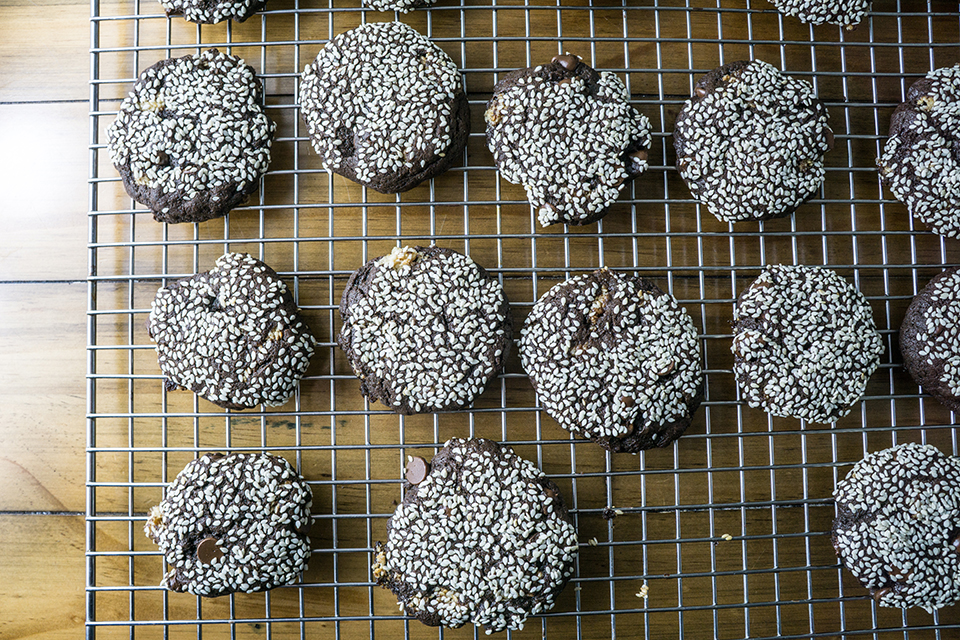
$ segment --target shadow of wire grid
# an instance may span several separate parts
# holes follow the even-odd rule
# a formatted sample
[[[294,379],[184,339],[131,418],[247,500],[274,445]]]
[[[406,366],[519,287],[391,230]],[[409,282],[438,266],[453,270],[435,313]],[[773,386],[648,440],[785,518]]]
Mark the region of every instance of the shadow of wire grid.
[[[557,481],[573,511],[582,545],[576,574],[551,613],[531,620],[510,638],[957,638],[960,610],[951,607],[934,614],[878,608],[836,561],[829,540],[833,486],[864,453],[907,441],[924,441],[958,454],[952,414],[919,392],[900,365],[896,332],[910,298],[931,276],[960,259],[959,247],[920,228],[879,186],[874,165],[892,113],[910,83],[931,69],[960,61],[957,3],[874,1],[875,12],[849,34],[833,26],[812,27],[776,13],[765,0],[700,2],[566,2],[562,5],[479,1],[458,7],[449,1],[399,17],[430,37],[462,67],[472,113],[472,131],[464,160],[447,173],[400,196],[383,196],[323,171],[310,146],[297,111],[298,74],[329,38],[362,22],[394,19],[392,14],[361,11],[359,1],[270,0],[267,10],[244,23],[200,27],[167,17],[153,0],[92,0],[91,164],[87,558],[88,636],[99,638],[461,638],[482,636],[474,629],[436,630],[399,615],[393,596],[370,583],[371,551],[401,495],[401,467],[406,454],[433,455],[450,436],[482,436],[508,443]],[[541,411],[514,349],[506,371],[468,411],[402,418],[365,403],[336,341],[339,296],[350,272],[397,244],[434,243],[468,253],[502,280],[520,324],[535,300],[557,281],[604,265],[648,276],[681,300],[701,330],[709,396],[686,436],[668,448],[634,456],[608,454],[589,442],[574,441]],[[271,169],[248,204],[222,219],[195,225],[162,226],[125,195],[105,149],[107,127],[139,72],[160,59],[197,52],[214,45],[246,59],[263,78],[268,112],[279,124]],[[625,78],[635,106],[654,123],[651,169],[630,187],[603,222],[583,228],[539,228],[520,188],[499,179],[484,141],[483,110],[497,76],[565,51]],[[836,139],[823,192],[789,219],[723,225],[694,203],[675,170],[670,136],[675,116],[699,75],[722,63],[753,56],[812,82],[827,103]],[[199,452],[227,450],[268,451],[287,457],[311,483],[314,493],[313,557],[301,583],[266,593],[204,600],[159,589],[164,561],[141,531],[147,509],[162,498],[162,486]],[[209,268],[227,250],[249,252],[276,268],[292,287],[321,345],[294,400],[266,411],[227,412],[184,392],[166,393],[144,324],[154,292],[162,283]],[[769,417],[740,403],[732,374],[729,342],[733,300],[766,263],[830,264],[867,294],[887,348],[862,405],[831,427]],[[610,505],[625,512],[609,522],[600,515]]]

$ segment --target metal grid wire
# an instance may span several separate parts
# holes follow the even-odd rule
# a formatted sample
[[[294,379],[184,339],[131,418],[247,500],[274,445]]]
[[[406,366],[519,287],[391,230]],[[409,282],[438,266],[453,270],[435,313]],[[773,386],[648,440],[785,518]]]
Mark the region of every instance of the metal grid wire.
[[[370,582],[371,551],[401,495],[401,470],[406,454],[433,455],[450,436],[482,436],[508,443],[561,484],[582,541],[576,574],[553,610],[505,637],[623,638],[960,638],[960,612],[956,606],[935,614],[879,608],[837,563],[829,541],[834,483],[865,453],[906,441],[923,441],[958,454],[952,414],[920,393],[901,367],[896,332],[911,297],[936,273],[959,259],[958,245],[923,230],[880,187],[874,167],[892,112],[911,82],[928,71],[960,60],[960,23],[956,2],[873,2],[874,11],[855,31],[809,26],[776,13],[765,0],[563,0],[484,0],[458,5],[442,0],[434,8],[397,16],[431,38],[461,66],[472,113],[472,131],[463,161],[443,175],[401,196],[382,196],[325,172],[310,147],[297,110],[298,74],[329,38],[364,21],[393,19],[391,14],[362,11],[358,0],[270,0],[267,10],[244,23],[200,27],[164,15],[153,0],[91,0],[91,131],[87,522],[88,637],[445,638],[478,637],[476,629],[436,630],[399,615],[393,596]],[[566,277],[604,266],[649,276],[682,301],[700,329],[709,392],[686,436],[667,448],[633,456],[608,454],[590,442],[576,441],[541,412],[514,351],[503,374],[468,411],[403,418],[366,403],[336,342],[339,296],[351,271],[398,244],[433,243],[468,253],[503,281],[519,325],[538,296]],[[105,149],[107,127],[140,71],[160,59],[194,53],[212,45],[225,49],[254,65],[264,82],[267,113],[279,123],[273,162],[252,200],[223,219],[196,225],[161,225],[125,195]],[[499,179],[484,143],[482,112],[498,76],[568,51],[625,79],[634,105],[654,123],[651,165],[600,223],[583,228],[539,228],[521,189]],[[813,83],[829,110],[836,139],[822,192],[790,218],[762,223],[720,224],[694,202],[676,172],[670,135],[676,114],[700,75],[720,64],[746,58],[761,58]],[[265,593],[204,600],[158,588],[165,563],[141,531],[146,512],[185,463],[204,451],[267,451],[288,457],[309,481],[314,491],[313,557],[300,583]],[[247,251],[276,268],[291,286],[321,345],[294,399],[281,408],[227,412],[184,392],[166,392],[144,324],[154,293],[163,283],[207,269],[225,251]],[[859,286],[871,302],[887,349],[861,406],[832,426],[772,418],[741,403],[732,374],[729,324],[736,295],[769,263],[828,264]]]

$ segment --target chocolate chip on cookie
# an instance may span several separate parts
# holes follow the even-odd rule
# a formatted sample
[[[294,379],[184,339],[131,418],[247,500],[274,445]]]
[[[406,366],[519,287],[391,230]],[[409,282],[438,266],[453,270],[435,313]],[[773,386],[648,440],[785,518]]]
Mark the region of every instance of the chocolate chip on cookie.
[[[946,456],[933,446],[910,443],[872,453],[856,464],[844,479],[838,483],[835,493],[838,514],[833,524],[832,541],[839,560],[860,582],[881,606],[906,608],[917,606],[930,612],[960,601],[960,460]]]
[[[292,396],[298,382],[308,367],[316,342],[300,315],[296,302],[284,283],[270,267],[246,254],[230,253],[219,258],[212,270],[173,283],[159,290],[152,305],[147,329],[156,346],[159,362],[168,389],[186,388],[222,407],[234,409],[250,408],[259,404],[280,405]]]
[[[237,592],[258,592],[291,583],[306,568],[311,549],[305,531],[309,528],[312,491],[285,459],[265,454],[230,454],[208,453],[189,463],[166,489],[164,501],[151,509],[143,531],[156,543],[170,568],[160,584],[170,590],[211,597]]]
[[[869,378],[879,365],[883,344],[875,324],[871,308],[863,294],[833,271],[822,267],[775,265],[769,267],[740,295],[735,308],[733,334],[734,373],[743,396],[751,407],[759,407],[773,415],[826,423],[846,415],[863,395]]]
[[[466,407],[502,369],[512,334],[512,316],[501,284],[468,257],[451,250],[432,247],[395,248],[390,254],[370,261],[350,277],[343,294],[340,307],[343,324],[338,340],[361,384],[361,391],[371,402],[380,401],[395,411],[405,414],[443,411]]]
[[[603,217],[626,183],[645,171],[651,141],[649,120],[631,107],[625,86],[614,73],[598,73],[574,55],[555,56],[550,63],[509,73],[497,84],[485,112],[487,143],[502,176],[509,182],[522,185],[543,226],[561,223],[576,225],[590,224]]]
[[[910,87],[906,102],[900,105],[892,116],[889,134],[882,156],[877,161],[881,180],[899,200],[905,204],[910,214],[931,228],[936,233],[950,238],[960,237],[960,64],[933,71]]]
[[[604,269],[576,277],[551,288],[534,306],[525,323],[520,342],[522,362],[546,411],[564,428],[578,436],[591,439],[610,451],[634,452],[667,445],[683,434],[705,394],[697,329],[689,316],[674,298],[649,281]]]
[[[717,68],[698,80],[694,96],[687,101],[677,117],[674,134],[678,170],[694,197],[721,221],[764,220],[788,215],[818,191],[825,177],[823,155],[833,146],[833,134],[827,124],[827,110],[808,83],[785,75],[771,65],[761,61],[739,61]]]
[[[247,200],[268,168],[275,125],[263,112],[261,87],[253,69],[239,58],[211,49],[200,54],[161,61],[143,72],[131,92],[123,102],[116,120],[110,127],[108,149],[129,196],[150,208],[156,220],[169,223],[200,222],[224,215]]]
[[[526,618],[549,610],[574,571],[574,562],[578,549],[576,532],[558,488],[534,464],[517,456],[509,447],[484,439],[451,439],[433,459],[427,476],[416,485],[407,483],[403,500],[387,524],[387,543],[377,545],[373,574],[378,584],[394,592],[403,611],[429,625],[456,628],[469,622],[482,627],[489,633],[522,628]]]
[[[365,24],[337,36],[322,49],[313,64],[307,66],[302,76],[299,95],[300,109],[314,147],[325,167],[340,175],[383,193],[403,192],[445,171],[461,158],[469,130],[469,109],[458,68],[446,53],[412,28],[399,22]]]

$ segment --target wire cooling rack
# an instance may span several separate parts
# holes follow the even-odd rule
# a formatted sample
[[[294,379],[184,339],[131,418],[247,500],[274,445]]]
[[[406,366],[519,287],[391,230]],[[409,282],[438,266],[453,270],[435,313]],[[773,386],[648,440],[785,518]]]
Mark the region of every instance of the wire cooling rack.
[[[481,436],[508,443],[555,479],[572,509],[582,545],[575,576],[553,610],[507,638],[960,638],[960,608],[934,613],[879,608],[837,563],[829,541],[834,483],[865,453],[908,441],[924,441],[958,454],[953,415],[921,394],[901,368],[896,333],[910,298],[937,272],[960,259],[959,245],[922,230],[880,186],[874,166],[893,110],[911,82],[932,69],[960,61],[960,22],[956,2],[873,2],[874,12],[854,31],[805,25],[775,12],[765,0],[713,1],[566,0],[562,3],[484,0],[458,5],[442,0],[435,7],[398,17],[433,39],[461,66],[473,116],[465,158],[449,172],[401,196],[381,196],[324,171],[310,147],[296,105],[298,74],[329,38],[362,22],[394,19],[392,14],[362,11],[358,0],[273,0],[247,23],[199,27],[165,15],[153,0],[92,0],[87,495],[87,634],[97,638],[458,638],[478,636],[476,629],[437,630],[401,616],[392,595],[371,583],[371,551],[401,495],[400,475],[406,454],[433,455],[450,436]],[[434,243],[467,253],[502,280],[520,324],[539,295],[564,278],[603,266],[643,274],[678,297],[700,327],[708,397],[685,437],[664,450],[617,456],[571,437],[540,411],[514,351],[503,374],[468,411],[403,418],[366,404],[336,342],[339,296],[350,272],[398,244]],[[201,225],[161,225],[125,195],[105,149],[107,127],[140,71],[160,59],[194,53],[213,45],[247,59],[264,81],[267,111],[279,124],[272,167],[248,205]],[[625,79],[635,106],[653,122],[651,165],[600,223],[582,228],[539,228],[520,188],[499,179],[484,142],[483,107],[501,73],[542,62],[565,50]],[[694,202],[676,172],[670,135],[675,117],[699,76],[720,64],[746,58],[764,59],[812,83],[827,104],[836,138],[823,191],[788,220],[722,225]],[[146,512],[185,463],[205,451],[268,451],[287,457],[309,481],[314,492],[313,557],[300,583],[266,593],[205,600],[160,589],[164,560],[141,532]],[[321,345],[292,401],[263,411],[226,412],[185,392],[166,392],[144,324],[154,292],[165,283],[209,268],[224,251],[247,251],[274,267],[288,281]],[[870,300],[887,349],[862,404],[832,427],[770,417],[741,403],[731,371],[730,324],[734,299],[766,263],[827,264],[857,284]]]

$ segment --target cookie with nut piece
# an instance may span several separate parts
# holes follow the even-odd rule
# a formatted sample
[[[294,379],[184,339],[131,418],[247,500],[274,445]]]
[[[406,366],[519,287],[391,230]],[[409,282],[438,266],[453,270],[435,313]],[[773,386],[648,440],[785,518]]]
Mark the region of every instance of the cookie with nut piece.
[[[550,610],[572,574],[578,549],[576,532],[558,487],[531,462],[516,455],[510,447],[485,439],[450,439],[430,463],[418,457],[409,460],[403,500],[387,523],[387,542],[377,544],[372,572],[376,583],[394,592],[403,611],[428,625],[457,628],[469,623],[485,628],[486,633],[522,629],[526,618]]]
[[[960,64],[932,71],[924,78],[912,84],[907,93],[907,101],[898,106],[891,119],[889,137],[877,162],[881,180],[896,198],[905,204],[910,214],[937,234],[952,238],[960,237],[960,100]]]
[[[809,83],[787,76],[765,61],[736,61],[715,69],[698,80],[692,97],[685,103],[676,120],[674,138],[678,170],[694,198],[719,220],[729,222],[772,219],[789,215],[818,191],[825,178],[824,154],[833,147],[834,140],[826,108]]]
[[[545,411],[567,430],[615,452],[634,452],[670,444],[685,432],[705,394],[698,333],[691,318],[674,297],[660,290],[652,281],[604,269],[592,273],[581,275],[554,286],[538,300],[525,321],[520,340],[521,360]]]
[[[946,456],[933,446],[910,443],[872,453],[856,464],[837,486],[835,492],[837,516],[833,524],[831,539],[839,560],[869,592],[881,607],[920,607],[929,612],[960,602],[960,462],[956,457]]]
[[[453,60],[439,47],[411,27],[399,22],[365,24],[336,36],[320,51],[315,60],[302,74],[299,94],[300,112],[306,124],[312,145],[327,169],[382,193],[401,193],[445,171],[461,159],[469,130],[469,109],[460,72]]]
[[[542,226],[557,224],[583,225],[592,223],[604,216],[625,185],[646,170],[651,140],[649,120],[629,105],[629,95],[622,81],[612,72],[599,73],[575,56],[567,54],[554,57],[550,63],[512,72],[498,82],[485,110],[487,144],[504,179],[523,186]]]
[[[122,103],[117,117],[108,130],[108,151],[129,196],[150,209],[157,221],[170,223],[199,222],[223,216],[246,201],[257,188],[270,163],[275,124],[264,112],[262,89],[253,69],[238,57],[210,49],[200,54],[161,61],[145,70]]]
[[[372,402],[379,401],[400,414],[436,412],[468,407],[503,367],[512,335],[512,317],[507,299],[500,282],[467,256],[444,247],[395,247],[390,254],[372,259],[349,278],[341,299],[340,312],[343,322],[338,341],[361,383],[360,392]]]
[[[312,491],[304,480],[285,459],[267,454],[208,453],[187,464],[165,491],[164,499],[150,510],[144,529],[146,535],[158,545],[169,567],[160,584],[173,591],[211,597],[237,592],[258,592],[289,584],[306,568],[311,550],[308,534],[311,522]]]
[[[172,283],[159,289],[151,306],[147,329],[156,346],[159,364],[168,390],[187,389],[224,408],[235,409],[251,408],[260,404],[281,405],[291,397],[309,365],[316,343],[290,291],[272,268],[246,254],[228,253],[218,259],[213,269]]]

